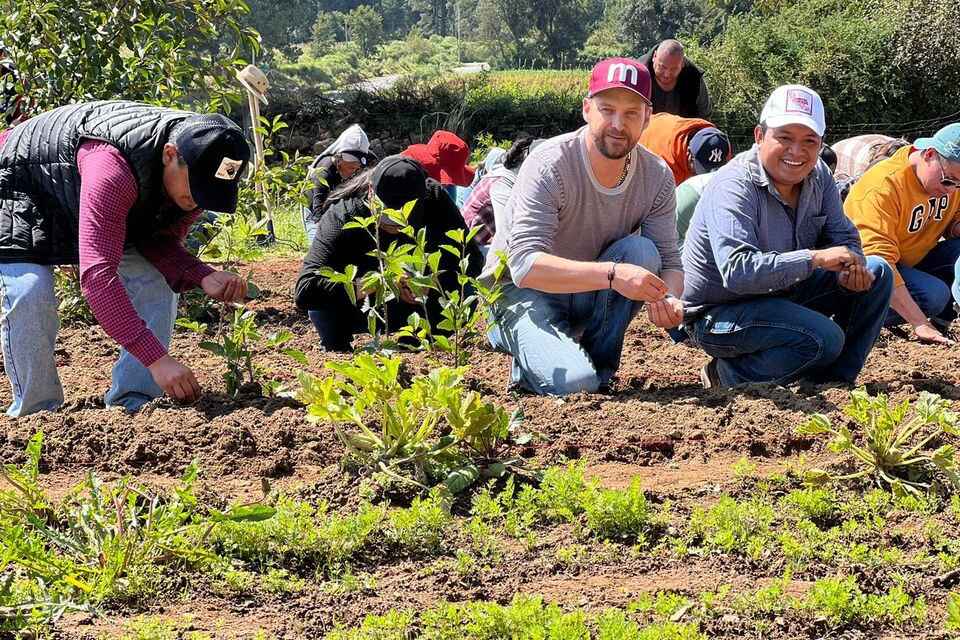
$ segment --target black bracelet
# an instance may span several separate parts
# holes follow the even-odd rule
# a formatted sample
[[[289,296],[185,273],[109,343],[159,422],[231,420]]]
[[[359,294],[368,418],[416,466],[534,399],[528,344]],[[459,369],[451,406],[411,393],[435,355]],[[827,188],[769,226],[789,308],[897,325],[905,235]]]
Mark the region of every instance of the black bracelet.
[[[608,288],[611,289],[613,288],[613,282],[616,274],[615,273],[616,262],[612,262],[611,267],[607,275],[608,279]]]

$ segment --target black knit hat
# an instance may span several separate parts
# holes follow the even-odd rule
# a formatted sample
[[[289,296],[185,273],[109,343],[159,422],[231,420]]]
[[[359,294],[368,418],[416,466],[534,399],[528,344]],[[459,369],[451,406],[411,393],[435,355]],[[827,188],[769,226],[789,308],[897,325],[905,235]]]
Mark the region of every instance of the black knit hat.
[[[190,116],[176,128],[174,143],[188,166],[191,194],[200,209],[231,213],[236,210],[240,180],[243,176],[251,156],[250,149],[240,128],[232,121],[220,114]]]
[[[426,180],[428,176],[422,166],[412,159],[399,155],[393,155],[385,158],[379,162],[374,170],[371,180],[372,185],[376,194],[386,207],[393,209],[399,209],[405,204],[410,201],[422,198],[426,193]]]

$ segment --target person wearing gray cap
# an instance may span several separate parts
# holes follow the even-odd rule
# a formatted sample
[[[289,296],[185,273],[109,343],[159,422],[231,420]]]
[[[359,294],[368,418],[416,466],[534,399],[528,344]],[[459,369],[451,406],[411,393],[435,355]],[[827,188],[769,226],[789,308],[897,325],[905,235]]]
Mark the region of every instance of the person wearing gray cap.
[[[691,340],[713,358],[701,371],[701,382],[708,388],[755,382],[785,384],[801,379],[817,382],[854,383],[880,331],[892,289],[893,277],[890,265],[880,257],[865,257],[857,230],[844,215],[834,178],[819,156],[826,125],[822,100],[810,87],[789,84],[776,89],[767,100],[754,133],[756,144],[717,172],[698,203],[683,246],[685,329]]]
[[[373,194],[388,208],[399,209],[409,202],[417,201],[408,221],[415,230],[425,229],[427,252],[440,251],[441,246],[450,242],[446,232],[467,229],[457,207],[437,182],[431,178],[417,161],[398,155],[386,157],[373,169],[361,172],[329,195],[327,210],[321,219],[295,286],[295,302],[299,308],[306,310],[320,337],[321,346],[328,351],[350,351],[354,335],[367,329],[366,317],[361,308],[366,292],[357,291],[357,304],[353,303],[341,284],[332,281],[320,273],[324,267],[343,273],[350,264],[358,267],[358,278],[378,268],[377,259],[370,254],[377,246],[365,229],[348,227],[347,223],[357,217],[370,216],[369,200]],[[428,320],[438,325],[441,311],[438,294],[432,291],[427,295],[426,312],[407,287],[401,287],[401,299],[387,303],[391,331],[404,326],[411,312],[426,313]],[[458,259],[442,250],[440,284],[447,292],[458,288]],[[388,218],[382,216],[379,222],[383,247],[395,242],[402,244],[413,242]],[[479,250],[473,242],[467,244],[470,276],[478,273],[482,260]],[[434,326],[435,333],[445,333]]]
[[[132,411],[164,393],[177,399],[194,400],[201,391],[194,373],[167,353],[176,314],[176,293],[198,287],[215,299],[236,303],[246,297],[246,281],[235,274],[212,269],[187,252],[181,241],[202,209],[233,213],[237,206],[239,184],[252,154],[239,127],[224,116],[198,114],[125,101],[102,101],[69,105],[42,114],[0,133],[0,287],[3,291],[0,324],[5,370],[12,386],[12,402],[6,413],[13,417],[59,407],[65,399],[56,368],[54,350],[59,324],[53,278],[54,265],[79,265],[81,291],[102,328],[122,347],[105,403]]]

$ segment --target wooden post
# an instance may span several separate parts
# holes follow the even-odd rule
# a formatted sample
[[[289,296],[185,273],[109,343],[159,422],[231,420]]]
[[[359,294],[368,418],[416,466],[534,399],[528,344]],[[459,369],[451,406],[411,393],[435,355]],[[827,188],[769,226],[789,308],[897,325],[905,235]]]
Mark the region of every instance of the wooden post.
[[[249,89],[245,89],[248,99],[248,103],[252,124],[253,135],[255,147],[254,168],[255,172],[265,163],[263,143],[261,135],[259,131],[259,123],[260,113],[258,97]],[[276,239],[272,214],[272,210],[273,204],[265,195],[262,183],[256,179],[255,186],[258,195],[265,206],[267,221],[267,233],[266,242],[271,245]]]

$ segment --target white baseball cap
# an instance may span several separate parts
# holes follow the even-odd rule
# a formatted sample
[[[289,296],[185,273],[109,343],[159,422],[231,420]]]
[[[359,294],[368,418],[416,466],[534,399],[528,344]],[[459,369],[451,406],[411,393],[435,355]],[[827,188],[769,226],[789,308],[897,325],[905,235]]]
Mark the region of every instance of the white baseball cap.
[[[814,90],[802,85],[783,85],[774,90],[766,102],[761,114],[760,123],[772,128],[776,128],[792,124],[799,124],[808,127],[819,137],[823,137],[826,128],[824,106],[820,97]]]

